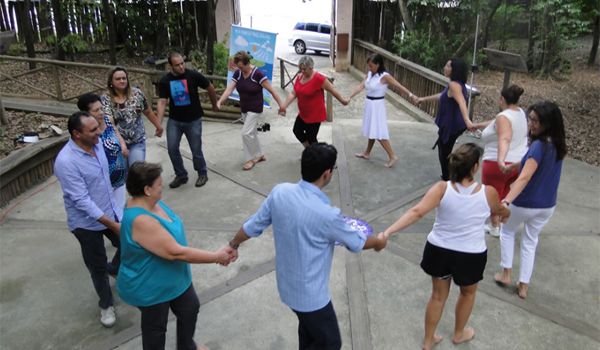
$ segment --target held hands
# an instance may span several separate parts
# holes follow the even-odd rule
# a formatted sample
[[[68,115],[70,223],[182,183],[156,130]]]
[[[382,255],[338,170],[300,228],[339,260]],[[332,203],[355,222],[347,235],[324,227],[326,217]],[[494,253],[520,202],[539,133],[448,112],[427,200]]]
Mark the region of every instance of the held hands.
[[[382,250],[386,247],[388,240],[389,236],[387,236],[382,232],[377,235],[377,242],[374,248],[375,251],[378,252]]]
[[[221,110],[222,103],[220,99],[218,102],[217,100],[216,107],[219,111],[220,110]]]
[[[223,266],[227,266],[232,262],[236,260],[238,255],[237,250],[232,248],[229,246],[225,246],[214,252],[216,253],[215,262],[216,263]]]
[[[279,110],[278,111],[278,115],[284,117],[286,116],[286,108],[280,106]]]
[[[160,127],[157,127],[155,132],[155,136],[160,138],[162,135],[164,131],[164,128],[162,126],[158,126]]]

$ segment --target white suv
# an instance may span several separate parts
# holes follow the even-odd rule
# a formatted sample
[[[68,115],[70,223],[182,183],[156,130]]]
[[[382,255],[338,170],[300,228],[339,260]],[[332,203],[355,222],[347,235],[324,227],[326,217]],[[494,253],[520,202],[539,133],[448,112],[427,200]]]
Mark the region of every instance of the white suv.
[[[331,25],[318,23],[308,23],[300,22],[295,25],[291,38],[288,40],[290,46],[294,46],[296,53],[301,54],[306,53],[306,50],[314,50],[318,55],[323,51],[330,52]]]

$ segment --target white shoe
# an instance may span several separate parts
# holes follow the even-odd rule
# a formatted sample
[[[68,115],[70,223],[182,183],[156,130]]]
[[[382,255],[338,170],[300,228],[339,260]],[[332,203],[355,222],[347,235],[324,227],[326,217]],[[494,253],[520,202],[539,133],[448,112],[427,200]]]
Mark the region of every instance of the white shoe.
[[[101,316],[100,321],[103,326],[108,328],[112,327],[115,323],[116,321],[116,317],[115,310],[113,306],[111,306],[106,309],[101,309]]]
[[[488,225],[485,226],[485,232],[489,234],[490,236],[498,238],[499,236],[500,238],[500,228],[488,224]]]

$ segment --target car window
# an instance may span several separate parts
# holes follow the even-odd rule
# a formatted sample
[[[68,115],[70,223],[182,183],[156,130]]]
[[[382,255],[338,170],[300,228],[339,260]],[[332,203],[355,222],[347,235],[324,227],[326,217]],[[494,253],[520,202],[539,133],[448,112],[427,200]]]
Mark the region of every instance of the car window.
[[[296,30],[303,30],[305,25],[305,23],[300,23],[300,22],[296,24],[294,28]]]
[[[307,31],[318,32],[318,24],[314,23],[307,23],[306,25],[306,29]]]
[[[321,25],[320,28],[319,32],[325,34],[330,34],[331,28],[330,26],[326,25]]]

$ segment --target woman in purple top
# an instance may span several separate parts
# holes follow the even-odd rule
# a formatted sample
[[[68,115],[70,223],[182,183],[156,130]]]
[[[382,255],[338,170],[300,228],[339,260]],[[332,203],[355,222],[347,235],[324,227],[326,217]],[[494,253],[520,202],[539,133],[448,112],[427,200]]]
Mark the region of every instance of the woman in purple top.
[[[443,69],[444,75],[451,80],[447,87],[440,93],[424,97],[414,98],[417,105],[423,102],[428,101],[439,100],[438,109],[435,121],[436,125],[439,127],[437,140],[433,148],[438,147],[438,152],[439,160],[442,172],[441,178],[445,181],[449,181],[448,162],[448,158],[458,137],[462,134],[465,129],[474,130],[474,127],[468,116],[466,83],[468,72],[467,64],[461,59],[455,58],[451,58],[446,64]]]
[[[520,163],[515,163],[514,167],[520,167],[520,174],[513,184],[510,191],[502,201],[504,205],[509,206],[512,214],[508,221],[502,226],[501,235],[501,262],[502,272],[495,275],[496,282],[500,285],[507,285],[511,283],[511,277],[515,235],[518,228],[524,223],[524,231],[521,237],[520,276],[517,285],[519,298],[527,298],[528,287],[533,270],[535,255],[539,234],[554,212],[557,199],[557,192],[561,174],[562,162],[567,152],[565,138],[565,132],[562,114],[558,106],[552,102],[544,101],[530,106],[528,119],[530,139],[529,149]]]
[[[230,96],[234,89],[237,89],[240,99],[241,112],[244,123],[242,130],[242,139],[244,152],[245,162],[243,166],[243,170],[251,170],[256,163],[267,160],[261,149],[258,137],[257,128],[258,121],[263,111],[263,88],[267,89],[281,109],[282,103],[278,95],[273,89],[268,79],[261,70],[250,64],[251,59],[250,55],[244,51],[239,51],[233,56],[233,61],[237,68],[232,77],[232,79],[225,91],[217,102],[217,108],[221,108],[222,103]]]

